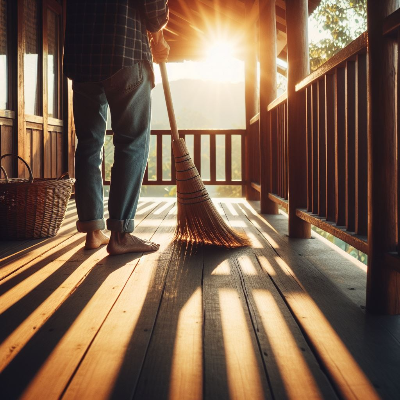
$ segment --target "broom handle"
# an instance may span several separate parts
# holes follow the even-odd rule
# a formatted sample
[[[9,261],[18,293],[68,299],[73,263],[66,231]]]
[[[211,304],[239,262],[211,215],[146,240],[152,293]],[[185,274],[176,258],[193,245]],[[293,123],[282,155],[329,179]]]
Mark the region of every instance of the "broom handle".
[[[158,63],[159,64],[164,92],[165,98],[168,114],[171,130],[173,140],[179,140],[179,135],[173,107],[172,98],[168,78],[166,66],[165,62]]]

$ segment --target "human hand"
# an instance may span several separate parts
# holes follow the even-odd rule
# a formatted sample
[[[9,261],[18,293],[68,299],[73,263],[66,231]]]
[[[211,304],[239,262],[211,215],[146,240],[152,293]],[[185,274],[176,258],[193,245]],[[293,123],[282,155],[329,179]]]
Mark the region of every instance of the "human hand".
[[[156,63],[166,62],[168,58],[170,47],[164,38],[162,34],[158,33],[156,34],[152,34],[152,38],[150,42],[151,50],[152,51],[153,61]]]

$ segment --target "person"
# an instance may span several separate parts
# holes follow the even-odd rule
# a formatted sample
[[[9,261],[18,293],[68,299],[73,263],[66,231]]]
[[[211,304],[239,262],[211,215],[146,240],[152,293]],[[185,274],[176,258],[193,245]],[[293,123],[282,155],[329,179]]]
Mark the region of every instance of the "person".
[[[64,51],[64,74],[72,80],[73,96],[73,110],[77,141],[75,157],[75,196],[78,216],[77,231],[86,233],[85,249],[95,249],[106,243],[109,255],[157,250],[159,245],[150,241],[139,239],[133,235],[134,221],[149,150],[151,107],[151,90],[154,86],[154,77],[152,59],[157,63],[166,61],[169,53],[169,47],[163,36],[163,30],[169,20],[168,0],[68,0],[67,5]],[[102,162],[102,152],[105,136],[108,105],[110,109],[115,154],[112,168],[108,207],[107,229],[111,231],[110,239],[103,231],[105,227],[101,168]]]

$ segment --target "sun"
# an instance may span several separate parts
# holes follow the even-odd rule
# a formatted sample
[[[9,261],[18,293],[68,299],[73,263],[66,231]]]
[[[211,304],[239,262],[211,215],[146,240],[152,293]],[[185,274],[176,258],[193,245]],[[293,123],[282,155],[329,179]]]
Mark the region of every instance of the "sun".
[[[208,61],[215,61],[220,62],[223,60],[231,60],[234,56],[235,45],[231,42],[222,40],[219,40],[209,45],[206,52]]]

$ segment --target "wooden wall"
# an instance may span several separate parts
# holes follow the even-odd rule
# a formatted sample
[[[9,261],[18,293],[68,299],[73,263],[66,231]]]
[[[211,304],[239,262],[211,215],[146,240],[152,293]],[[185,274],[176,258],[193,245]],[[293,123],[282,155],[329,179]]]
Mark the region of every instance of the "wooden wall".
[[[68,84],[62,73],[62,55],[65,7],[65,1],[59,0],[0,0],[2,4],[2,24],[7,26],[1,33],[3,42],[7,43],[6,50],[0,53],[6,53],[8,70],[8,96],[6,109],[0,109],[0,154],[12,153],[19,155],[30,165],[34,178],[56,178],[68,170],[73,176],[73,165],[68,156],[68,145],[71,141],[68,134],[70,108],[68,98]],[[29,177],[28,171],[23,164],[9,157],[2,162],[9,176]]]

